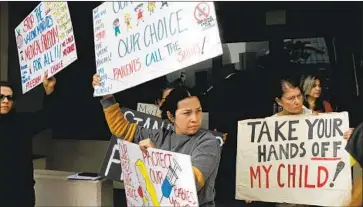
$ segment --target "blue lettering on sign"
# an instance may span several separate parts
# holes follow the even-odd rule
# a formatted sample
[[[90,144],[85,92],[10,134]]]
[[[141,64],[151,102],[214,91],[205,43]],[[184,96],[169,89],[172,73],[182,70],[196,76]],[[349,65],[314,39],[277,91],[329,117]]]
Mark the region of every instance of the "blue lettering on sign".
[[[100,77],[101,80],[99,86],[103,88],[104,88],[105,84],[105,82],[107,79],[107,74],[105,72],[103,67],[98,69],[97,68],[97,72]]]
[[[134,34],[132,34],[124,40],[124,39],[121,38],[119,41],[118,48],[118,53],[120,58],[122,58],[126,56],[128,54],[130,54],[136,51],[136,50],[140,51],[141,49],[139,44],[139,40],[140,34],[138,33]]]
[[[57,60],[58,58],[56,52],[58,50],[54,49],[56,50],[49,50],[44,53],[44,67],[46,67],[46,66],[51,64]],[[55,48],[62,48],[60,47],[62,46],[59,45],[55,46]]]
[[[33,60],[33,68],[36,72],[37,71],[42,69],[41,58],[36,58],[38,59]]]
[[[24,65],[20,66],[21,82],[22,83],[24,84],[25,83],[29,81],[30,79],[30,74],[29,76],[28,72],[27,68],[28,70],[28,65]]]
[[[145,63],[146,66],[150,66],[151,64],[159,62],[163,60],[160,50],[160,48],[158,49],[157,50],[152,52],[151,54],[147,54],[146,56]]]
[[[21,78],[22,84],[23,84],[30,80],[30,75],[28,73],[28,67],[27,65],[23,65],[19,68],[21,68]]]
[[[104,68],[102,67],[103,68],[98,68],[97,71],[97,73],[101,74],[104,73]]]
[[[180,16],[180,12],[183,10],[181,9],[175,12],[171,12],[169,16],[158,20],[158,21],[146,26],[144,29],[144,43],[145,47],[148,47],[163,40],[168,38],[170,34],[172,37],[178,33],[184,33],[182,32],[189,30],[186,28],[181,28],[180,23],[182,19]]]
[[[41,22],[32,30],[27,34],[24,40],[25,44],[27,44],[31,41],[35,39],[38,35],[43,33],[46,30],[52,27],[53,25],[53,20],[51,16],[46,16],[45,20],[44,20]]]
[[[95,89],[96,94],[109,94],[110,93],[112,89],[112,85],[111,85],[107,87],[99,87]]]
[[[38,23],[42,22],[43,20],[41,6],[44,4],[40,4],[39,6],[35,8],[35,12],[37,19]]]
[[[106,10],[104,10],[100,12],[95,15],[94,20],[96,20],[100,18],[106,14]]]
[[[184,32],[188,30],[188,28],[182,28],[181,23],[182,19],[181,17],[182,9],[177,10],[179,11],[172,12],[166,16],[150,24],[145,26],[143,33],[143,42],[141,42],[142,46],[147,47],[151,46],[156,43],[158,43],[170,37]],[[141,50],[140,43],[140,33],[137,32],[120,39],[118,43],[118,54],[120,58],[124,58],[124,57],[133,53]],[[151,65],[153,63],[161,61],[163,59],[160,53],[159,49],[155,54],[151,54],[146,56],[147,61],[147,65]],[[115,10],[115,5],[120,5],[116,8],[121,9],[128,3],[126,2],[113,2],[114,8]]]
[[[21,78],[22,78],[22,84],[24,84],[30,80],[30,75],[27,75],[27,73],[25,70],[25,74],[24,72]]]
[[[23,65],[22,67],[21,65],[21,70],[26,70],[27,69],[27,65]]]

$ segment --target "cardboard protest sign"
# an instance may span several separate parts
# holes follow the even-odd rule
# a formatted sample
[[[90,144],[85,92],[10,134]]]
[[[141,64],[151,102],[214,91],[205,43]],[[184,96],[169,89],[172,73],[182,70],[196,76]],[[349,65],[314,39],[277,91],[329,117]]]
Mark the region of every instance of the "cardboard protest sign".
[[[121,2],[105,2],[93,10],[94,35],[96,62],[96,70],[101,78],[101,84],[95,88],[94,96],[99,96],[115,93],[135,86],[175,71],[223,54],[215,10],[213,2],[135,2],[123,1]]]
[[[351,168],[349,160],[349,155],[344,148],[347,142],[343,138],[343,133],[349,129],[348,112],[315,115],[283,116],[261,119],[238,121],[238,133],[236,179],[236,200],[249,200],[326,206],[341,206],[351,195]]]
[[[67,2],[41,2],[15,29],[16,42],[18,50],[22,88],[23,94],[39,85],[42,81],[44,72],[48,72],[48,77],[51,77],[66,67],[77,59],[77,53],[72,24]]]
[[[127,203],[128,206],[198,206],[198,200],[194,176],[192,168],[191,159],[190,155],[186,155],[157,149],[149,149],[145,152],[142,152],[137,144],[132,143],[125,141],[121,141],[120,148],[119,150],[124,183]]]
[[[112,180],[117,181],[121,181],[121,170],[119,153],[120,141],[114,134],[111,138],[110,143],[108,148],[99,174]],[[124,117],[129,121],[133,123],[137,123],[139,125],[149,129],[158,129],[163,127],[168,129],[172,126],[167,120],[163,120],[157,117],[126,108],[121,108],[121,110],[124,114]],[[219,140],[221,147],[224,143],[222,138],[223,134],[219,132],[209,131]],[[203,130],[205,129],[200,129]]]

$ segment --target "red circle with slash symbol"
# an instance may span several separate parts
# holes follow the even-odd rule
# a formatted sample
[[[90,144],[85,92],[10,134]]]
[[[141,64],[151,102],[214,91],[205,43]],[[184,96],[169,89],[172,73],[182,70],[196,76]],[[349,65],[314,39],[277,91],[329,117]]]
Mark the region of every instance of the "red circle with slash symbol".
[[[197,5],[195,9],[194,14],[195,19],[199,22],[204,20],[208,18],[209,17],[210,9],[209,5],[206,3],[202,2]]]

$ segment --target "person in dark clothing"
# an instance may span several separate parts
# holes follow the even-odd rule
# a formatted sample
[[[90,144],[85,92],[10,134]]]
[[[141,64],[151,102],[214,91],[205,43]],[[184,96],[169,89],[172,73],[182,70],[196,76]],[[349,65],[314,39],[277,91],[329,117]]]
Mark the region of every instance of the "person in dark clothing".
[[[32,149],[32,140],[31,138],[49,127],[51,122],[50,117],[50,108],[44,107],[46,109],[33,113],[28,113],[16,112],[13,106],[14,104],[14,99],[13,88],[6,82],[0,82],[0,131],[2,144],[1,147],[3,158],[2,166],[4,167],[3,172],[2,186],[4,190],[2,194],[2,202],[12,206],[19,206],[26,207],[35,206],[35,195],[34,186],[35,182],[33,176]],[[45,90],[46,98],[44,98],[45,106],[49,103],[57,80],[53,77],[48,79],[46,74],[43,80],[43,85]]]
[[[345,148],[348,153],[359,163],[360,167],[363,167],[363,122],[362,122],[355,128]],[[362,177],[359,177],[354,180],[353,185],[351,201],[345,206],[351,206],[362,207],[363,205],[362,199],[363,197]]]
[[[363,166],[363,122],[362,122],[355,128],[345,148],[350,155],[359,163],[362,168]]]

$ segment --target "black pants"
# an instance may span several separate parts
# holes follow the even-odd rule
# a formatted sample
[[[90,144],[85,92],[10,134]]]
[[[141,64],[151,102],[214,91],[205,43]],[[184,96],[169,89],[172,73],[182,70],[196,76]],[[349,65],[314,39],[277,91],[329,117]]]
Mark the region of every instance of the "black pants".
[[[25,189],[27,190],[21,189],[9,189],[6,193],[4,199],[6,201],[1,201],[3,202],[11,204],[9,206],[35,207],[35,192],[33,188],[30,189]]]

